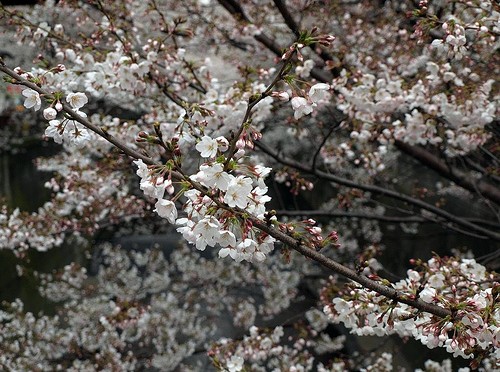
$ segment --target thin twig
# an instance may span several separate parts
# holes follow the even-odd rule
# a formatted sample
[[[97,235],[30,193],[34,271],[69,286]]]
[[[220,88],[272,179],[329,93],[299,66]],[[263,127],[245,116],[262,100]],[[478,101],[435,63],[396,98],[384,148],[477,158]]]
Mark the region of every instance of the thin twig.
[[[423,201],[395,191],[381,187],[373,185],[360,184],[351,180],[313,169],[303,164],[291,159],[280,156],[277,152],[268,147],[261,142],[256,141],[255,146],[282,164],[290,166],[298,170],[335,183],[354,188],[379,194],[388,196],[395,199],[403,201],[433,213],[465,228],[469,228],[490,238],[500,241],[500,234],[482,227],[463,219]]]

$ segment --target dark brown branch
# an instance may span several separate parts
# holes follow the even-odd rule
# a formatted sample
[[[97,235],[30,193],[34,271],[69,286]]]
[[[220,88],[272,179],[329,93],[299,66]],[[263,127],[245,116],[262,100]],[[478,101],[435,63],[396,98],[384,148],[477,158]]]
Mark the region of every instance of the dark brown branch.
[[[272,0],[278,9],[284,20],[286,24],[296,37],[300,37],[300,32],[299,25],[295,21],[293,17],[289,11],[288,8],[283,0]],[[317,44],[314,43],[309,46],[323,61],[333,60],[333,57]]]
[[[443,318],[452,316],[451,311],[442,307],[427,303],[420,299],[412,300],[406,295],[389,287],[374,281],[363,275],[358,274],[357,272],[344,266],[316,251],[302,245],[295,239],[267,225],[258,219],[250,217],[253,225],[303,255],[310,258],[333,271],[358,283],[364,287],[374,291],[386,297],[398,302],[404,303],[423,311],[428,312]]]
[[[463,159],[463,160],[467,165],[467,166],[482,174],[485,177],[489,178],[494,181],[498,182],[500,185],[500,177],[490,172],[479,164],[473,161],[473,160],[466,156],[465,156],[461,158]]]
[[[236,20],[241,21],[248,23],[252,23],[251,21],[245,13],[239,3],[233,0],[218,0],[219,4],[223,6]],[[261,43],[278,57],[281,57],[284,51],[275,41],[262,32],[259,34],[254,36],[254,39]],[[317,80],[322,82],[329,83],[332,79],[332,75],[327,71],[316,68],[311,69],[311,76]]]
[[[303,217],[317,217],[340,218],[355,218],[380,221],[390,223],[417,223],[421,224],[428,223],[435,223],[435,221],[419,216],[391,216],[360,212],[348,212],[338,211],[334,212],[330,211],[314,210],[276,210],[276,216]],[[466,220],[475,223],[491,227],[500,230],[500,225],[490,221],[476,218],[472,218],[460,217]]]
[[[362,184],[328,173],[310,168],[310,167],[296,161],[280,156],[278,152],[269,148],[259,141],[255,141],[255,146],[282,164],[289,166],[303,172],[314,175],[319,178],[333,182],[342,185],[362,190],[371,192],[375,194],[384,195],[399,200],[403,201],[439,216],[464,228],[470,229],[487,237],[500,241],[500,234],[482,227],[463,219],[423,201],[398,192],[374,185],[368,185]]]
[[[118,139],[94,124],[74,111],[68,104],[61,102],[63,106],[64,111],[70,115],[72,119],[80,123],[92,131],[105,139],[121,150],[127,155],[136,159],[142,159],[147,164],[153,165],[157,163],[153,159],[129,147],[122,141]],[[0,61],[0,71],[10,76],[25,86],[32,89],[42,95],[47,99],[54,99],[53,95],[41,88],[37,85],[23,78],[7,67]]]
[[[423,148],[416,146],[412,146],[396,139],[395,143],[396,147],[406,154],[408,154],[426,166],[434,170],[443,176],[452,181],[461,187],[473,193],[477,192],[482,196],[500,205],[500,190],[491,184],[481,180],[475,180],[463,172],[448,165],[438,157]]]
[[[333,131],[339,127],[341,122],[340,121],[335,123],[324,137],[313,157],[312,164],[311,166],[314,171],[317,167],[317,160],[321,151],[321,150],[330,136],[333,132]]]
[[[289,28],[295,35],[297,37],[301,36],[300,35],[299,25],[297,24],[288,10],[288,9],[284,1],[280,0],[273,0],[274,3],[278,9],[284,20],[286,24]]]

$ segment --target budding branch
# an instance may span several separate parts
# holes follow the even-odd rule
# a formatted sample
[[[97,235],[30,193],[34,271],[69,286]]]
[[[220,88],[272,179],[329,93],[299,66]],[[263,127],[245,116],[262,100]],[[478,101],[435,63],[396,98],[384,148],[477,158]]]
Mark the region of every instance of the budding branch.
[[[386,297],[398,302],[404,303],[421,311],[430,313],[442,318],[451,317],[453,312],[442,307],[424,302],[420,299],[411,299],[405,294],[368,278],[312,249],[302,245],[298,239],[293,238],[260,220],[250,215],[247,219],[252,222],[253,226],[264,232],[303,255],[310,258],[325,267],[358,283],[364,287],[374,291]],[[68,105],[62,102],[63,111],[67,114],[74,120],[80,123],[118,148],[129,156],[135,159],[142,159],[147,165],[161,165],[150,157],[130,148],[127,144],[97,126],[81,116]],[[0,71],[14,79],[17,84],[23,85],[36,91],[46,99],[54,99],[54,95],[35,84],[22,77],[4,64],[3,60],[0,59]],[[196,184],[180,172],[172,171],[172,177],[178,180],[187,181],[191,182],[194,187],[210,197],[201,185]],[[214,200],[221,207],[241,216],[246,215],[245,211],[223,205],[219,202]],[[257,143],[258,147],[268,154],[273,154],[261,144]],[[440,210],[442,214],[446,212]]]

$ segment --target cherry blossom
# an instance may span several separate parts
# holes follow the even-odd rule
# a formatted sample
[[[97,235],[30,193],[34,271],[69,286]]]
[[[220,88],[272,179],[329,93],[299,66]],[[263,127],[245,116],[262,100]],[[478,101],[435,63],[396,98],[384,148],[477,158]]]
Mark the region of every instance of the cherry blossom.
[[[157,212],[160,217],[165,218],[171,223],[174,224],[177,218],[177,210],[174,203],[172,201],[164,199],[160,199],[156,202],[155,206],[155,210],[153,211]]]
[[[201,156],[205,158],[212,158],[216,156],[217,155],[218,147],[217,141],[208,136],[203,136],[200,142],[196,145],[196,149],[200,152]]]
[[[66,101],[70,104],[73,109],[78,110],[88,103],[88,99],[84,93],[69,93],[66,98]]]
[[[43,115],[45,119],[50,121],[51,120],[55,119],[57,115],[57,111],[53,108],[49,107],[50,108],[46,108],[43,112]]]
[[[204,369],[197,361],[205,347],[214,366],[221,370],[397,370],[397,359],[384,349],[357,356],[345,352],[354,335],[399,336],[471,361],[471,368],[496,369],[500,361],[497,300],[498,276],[483,264],[496,261],[478,248],[499,240],[495,219],[498,200],[495,193],[499,91],[494,79],[498,58],[499,12],[495,2],[342,2],[333,10],[321,2],[263,2],[257,7],[250,2],[200,1],[149,3],[130,0],[122,2],[41,4],[32,9],[0,9],[4,32],[26,50],[32,47],[36,63],[11,70],[9,57],[0,58],[0,69],[11,87],[25,87],[7,104],[15,117],[18,96],[23,96],[25,108],[43,109],[44,136],[63,146],[57,155],[37,161],[37,168],[54,175],[46,184],[53,196],[34,213],[4,206],[0,208],[0,248],[15,254],[18,274],[38,283],[40,294],[56,303],[57,316],[29,313],[18,299],[0,310],[5,348],[0,365],[9,370],[41,369],[95,370]],[[188,243],[170,251],[167,259],[156,249],[125,250],[104,245],[80,255],[94,259],[83,267],[74,261],[51,274],[34,272],[27,263],[32,249],[43,252],[69,241],[91,242],[107,227],[118,235],[178,231]],[[432,249],[444,253],[424,262],[421,250],[413,252],[412,268],[389,275],[382,262],[388,255],[383,237],[392,229],[414,235],[424,223],[473,239],[468,252],[437,243]],[[402,177],[407,162],[417,163],[434,176]],[[239,329],[237,335],[225,335],[214,321],[223,318]],[[451,370],[451,362],[426,362],[421,368]],[[315,305],[300,315],[295,309],[305,295]],[[333,335],[339,321],[352,331],[352,335]],[[285,311],[293,314],[285,323],[274,316]],[[253,326],[265,321],[269,329]]]
[[[24,106],[29,109],[29,108],[33,108],[36,112],[37,111],[41,108],[41,99],[39,93],[33,90],[28,88],[29,89],[25,89],[22,91],[22,95],[26,98],[24,102]]]
[[[298,120],[298,119],[309,114],[313,111],[313,108],[311,104],[303,97],[293,97],[291,100],[292,107],[294,110],[294,118]]]
[[[249,195],[252,189],[252,179],[242,176],[232,177],[232,178],[228,185],[227,190],[224,197],[224,201],[228,206],[233,207],[237,206],[242,209],[246,208],[249,202]]]
[[[331,87],[327,84],[323,83],[319,83],[312,86],[309,91],[309,97],[312,102],[315,103],[326,98],[329,94],[327,93],[330,88]]]

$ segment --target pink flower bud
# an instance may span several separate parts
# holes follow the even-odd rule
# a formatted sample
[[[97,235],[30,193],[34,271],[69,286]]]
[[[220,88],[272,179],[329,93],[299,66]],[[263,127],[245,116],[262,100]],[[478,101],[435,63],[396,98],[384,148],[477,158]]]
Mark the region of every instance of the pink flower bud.
[[[43,111],[43,115],[46,120],[51,120],[55,119],[57,115],[57,111],[54,108],[50,107],[48,108],[47,108]]]
[[[241,149],[245,148],[246,141],[242,138],[240,138],[236,143],[236,147],[237,149]]]
[[[278,92],[274,91],[276,92],[272,92],[271,96],[274,97],[278,98],[281,101],[286,102],[290,100],[290,97],[288,93],[286,92]]]

